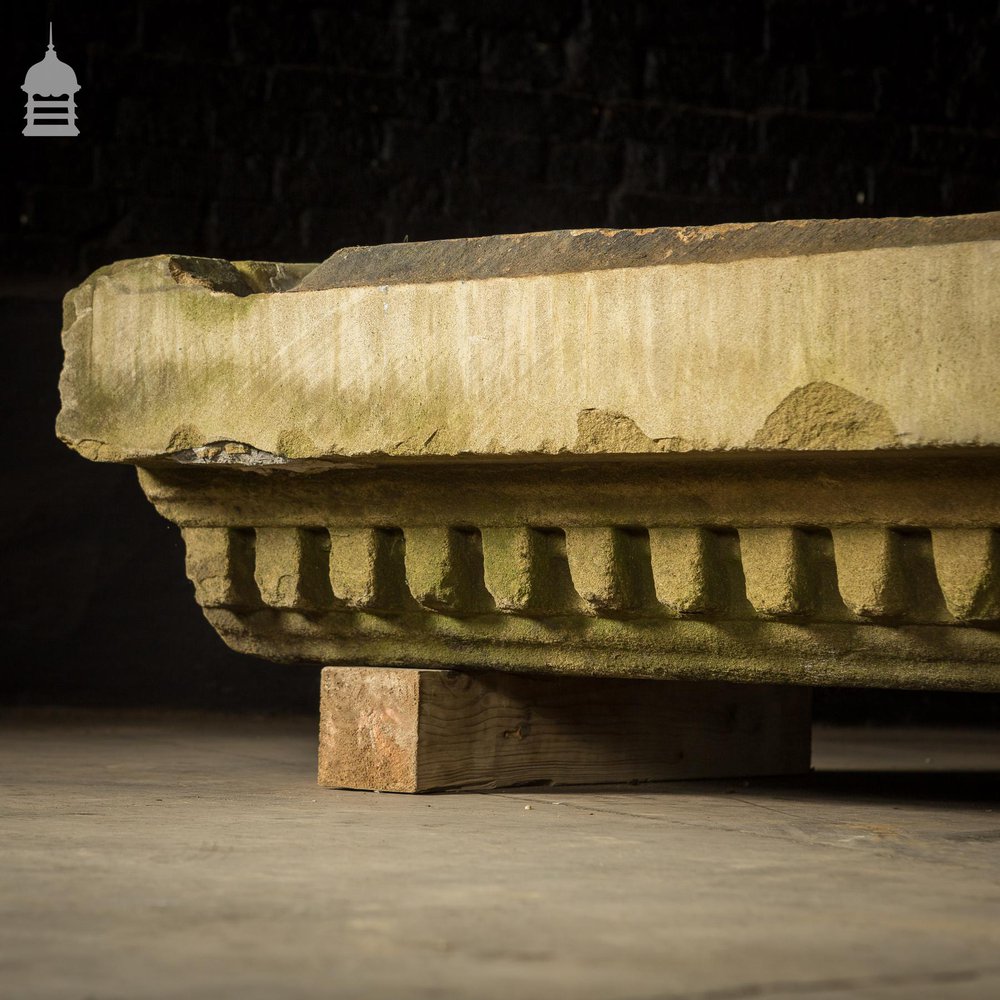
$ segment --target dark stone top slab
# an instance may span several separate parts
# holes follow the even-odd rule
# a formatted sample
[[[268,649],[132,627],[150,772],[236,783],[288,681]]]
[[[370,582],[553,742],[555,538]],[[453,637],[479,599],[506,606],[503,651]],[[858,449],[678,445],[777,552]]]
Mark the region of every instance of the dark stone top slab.
[[[835,220],[804,220],[680,228],[571,230],[343,248],[312,270],[292,291],[311,291],[329,288],[516,277],[673,264],[720,262],[754,258],[825,254],[860,250],[1000,239],[1000,212],[966,216]]]

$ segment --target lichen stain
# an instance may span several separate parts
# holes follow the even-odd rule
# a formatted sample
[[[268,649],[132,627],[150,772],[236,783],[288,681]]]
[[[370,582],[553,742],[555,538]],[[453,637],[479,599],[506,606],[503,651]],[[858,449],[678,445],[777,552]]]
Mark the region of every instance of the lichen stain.
[[[750,442],[750,448],[784,450],[865,450],[897,446],[897,430],[884,407],[829,382],[812,382],[793,391],[772,411]]]

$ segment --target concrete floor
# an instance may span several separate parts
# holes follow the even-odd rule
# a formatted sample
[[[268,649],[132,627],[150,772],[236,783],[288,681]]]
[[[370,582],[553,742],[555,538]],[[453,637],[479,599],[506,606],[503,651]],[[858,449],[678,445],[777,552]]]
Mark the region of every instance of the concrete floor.
[[[592,998],[596,1000],[735,1000],[777,997],[963,1000],[1000,997],[1000,733],[819,730],[814,775],[801,781],[696,782],[620,790],[541,790],[419,797],[320,790],[313,783],[315,739],[311,721],[7,716],[0,721],[0,997],[108,1000],[144,998]]]

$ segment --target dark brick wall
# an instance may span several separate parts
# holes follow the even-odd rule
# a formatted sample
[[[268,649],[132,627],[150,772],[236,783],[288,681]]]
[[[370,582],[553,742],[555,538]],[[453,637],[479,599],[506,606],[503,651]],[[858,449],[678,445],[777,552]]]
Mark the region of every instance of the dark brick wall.
[[[354,0],[350,3],[135,0],[104,4],[61,1],[18,5],[5,38],[6,145],[14,179],[5,192],[3,258],[9,267],[79,274],[111,260],[170,249],[221,256],[319,260],[341,245],[567,227],[685,225],[791,217],[962,213],[1000,206],[1000,5],[994,0],[660,0]],[[47,17],[55,21],[57,50],[80,74],[80,139],[45,142],[18,136],[23,71],[43,54]]]
[[[58,297],[70,283],[112,260],[167,251],[274,260],[319,260],[343,245],[571,227],[684,225],[792,217],[962,213],[1000,208],[1000,4],[995,0],[676,0],[378,0],[221,3],[214,0],[37,0],[7,6],[0,43],[0,138],[6,181],[0,188],[0,329],[7,366],[0,409],[5,485],[0,505],[0,701],[312,709],[315,705],[315,671],[270,665],[228,653],[201,618],[183,576],[181,539],[145,502],[129,469],[89,464],[66,450],[52,436],[60,359]],[[79,139],[23,138],[23,72],[43,55],[50,17],[59,54],[80,77]],[[827,691],[818,703],[830,718],[1000,718],[997,699]]]

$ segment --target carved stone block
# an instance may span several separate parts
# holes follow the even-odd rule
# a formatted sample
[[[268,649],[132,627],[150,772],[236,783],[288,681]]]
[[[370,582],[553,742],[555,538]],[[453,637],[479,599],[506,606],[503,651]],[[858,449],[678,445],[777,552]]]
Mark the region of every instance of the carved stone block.
[[[680,230],[551,233],[342,250],[317,267],[161,256],[104,267],[66,297],[60,437],[90,459],[134,463],[150,501],[183,530],[196,598],[223,639],[236,649],[283,661],[755,682],[1000,690],[1000,213],[959,218],[790,222]]]

